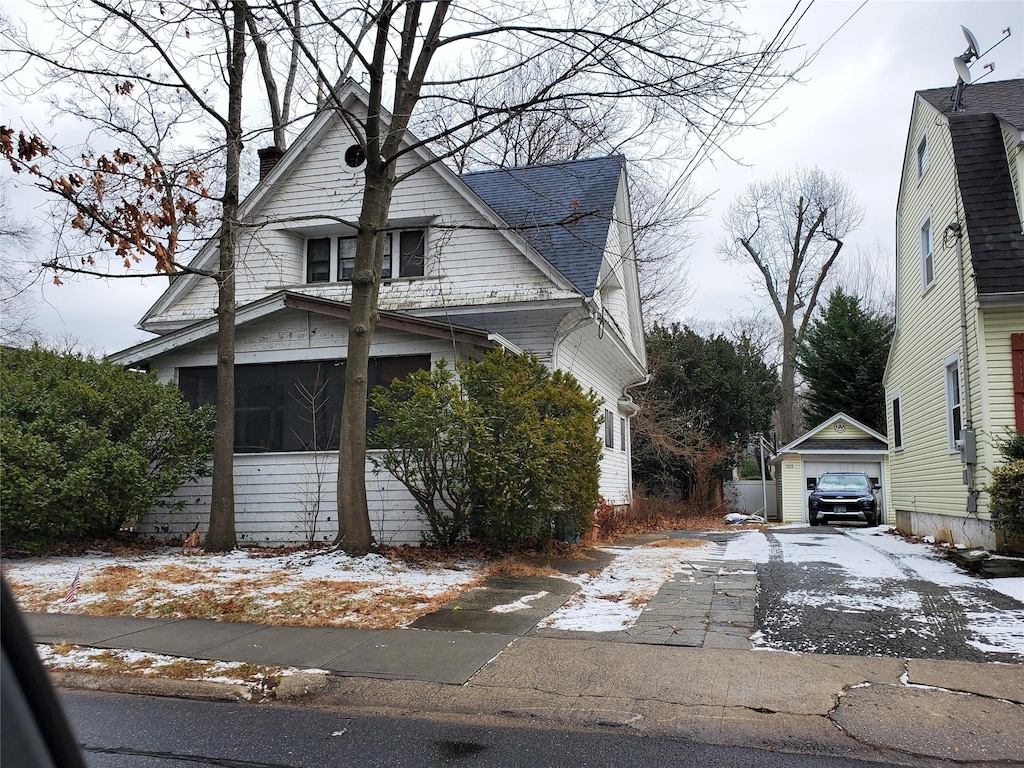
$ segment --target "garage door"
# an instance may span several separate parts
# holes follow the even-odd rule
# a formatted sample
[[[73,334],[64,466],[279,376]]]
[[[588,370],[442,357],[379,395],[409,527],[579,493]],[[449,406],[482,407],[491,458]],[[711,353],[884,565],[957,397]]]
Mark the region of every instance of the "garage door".
[[[804,460],[803,464],[804,472],[804,488],[806,489],[808,479],[816,479],[826,472],[862,472],[866,474],[875,482],[883,485],[883,489],[879,491],[881,508],[883,512],[883,520],[886,520],[886,502],[884,496],[884,484],[881,472],[881,462],[862,462],[841,460],[811,461]],[[805,492],[804,520],[808,520],[807,499],[810,492]]]

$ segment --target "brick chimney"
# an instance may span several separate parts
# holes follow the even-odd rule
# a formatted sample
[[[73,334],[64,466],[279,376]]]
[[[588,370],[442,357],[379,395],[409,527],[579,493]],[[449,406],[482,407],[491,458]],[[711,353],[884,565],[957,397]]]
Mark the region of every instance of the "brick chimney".
[[[258,150],[258,154],[260,163],[259,180],[262,181],[274,168],[283,156],[284,151],[275,146],[271,146]]]

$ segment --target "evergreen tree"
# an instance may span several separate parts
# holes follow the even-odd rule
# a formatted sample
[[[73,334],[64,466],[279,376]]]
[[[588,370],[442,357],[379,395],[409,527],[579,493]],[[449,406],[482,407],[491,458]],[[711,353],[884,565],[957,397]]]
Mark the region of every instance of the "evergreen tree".
[[[859,299],[837,288],[833,291],[821,316],[810,324],[798,343],[797,368],[808,388],[805,394],[804,419],[806,427],[813,427],[841,411],[883,434],[886,430],[885,402],[882,379],[893,332],[893,321],[861,306]]]
[[[655,326],[647,335],[648,367],[653,378],[638,398],[642,408],[633,422],[634,473],[638,482],[654,493],[668,492],[713,506],[721,502],[722,480],[728,476],[736,454],[753,436],[767,431],[780,396],[778,375],[746,337],[734,342],[721,335],[703,337],[692,330],[675,324],[668,327]]]

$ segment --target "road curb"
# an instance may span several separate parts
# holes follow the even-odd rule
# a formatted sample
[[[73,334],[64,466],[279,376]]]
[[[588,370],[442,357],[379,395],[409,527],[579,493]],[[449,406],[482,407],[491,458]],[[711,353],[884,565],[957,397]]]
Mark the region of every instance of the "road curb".
[[[130,694],[183,698],[210,701],[249,701],[253,698],[251,689],[247,685],[203,681],[183,680],[153,677],[123,677],[108,675],[51,670],[50,675],[55,687]]]

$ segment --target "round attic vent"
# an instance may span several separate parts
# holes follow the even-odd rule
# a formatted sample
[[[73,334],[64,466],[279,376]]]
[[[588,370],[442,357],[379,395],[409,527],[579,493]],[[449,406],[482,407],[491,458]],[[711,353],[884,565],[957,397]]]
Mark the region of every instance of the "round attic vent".
[[[345,165],[349,168],[354,170],[359,168],[365,163],[366,157],[364,149],[359,144],[354,144],[347,147],[342,154],[342,158]]]

